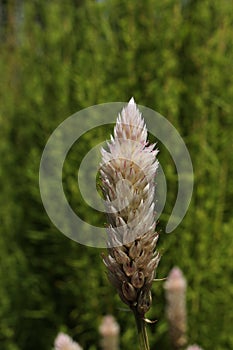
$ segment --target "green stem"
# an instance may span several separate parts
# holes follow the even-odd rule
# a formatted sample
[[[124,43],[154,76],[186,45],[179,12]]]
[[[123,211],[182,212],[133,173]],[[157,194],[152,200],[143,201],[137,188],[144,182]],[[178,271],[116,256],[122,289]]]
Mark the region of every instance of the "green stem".
[[[138,334],[139,338],[140,350],[150,350],[147,333],[146,330],[146,323],[142,317],[140,316],[136,310],[133,310],[137,326]]]

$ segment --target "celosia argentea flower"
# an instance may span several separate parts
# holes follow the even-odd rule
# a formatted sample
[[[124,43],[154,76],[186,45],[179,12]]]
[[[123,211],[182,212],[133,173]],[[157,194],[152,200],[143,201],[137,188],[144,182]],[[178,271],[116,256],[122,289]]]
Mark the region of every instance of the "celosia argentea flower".
[[[119,348],[119,336],[120,328],[114,317],[111,315],[107,315],[103,317],[101,324],[99,328],[99,331],[101,335],[101,346],[103,350],[118,350]]]
[[[174,267],[170,272],[164,285],[165,290],[166,302],[166,312],[168,320],[169,327],[169,331],[172,345],[174,349],[182,349],[187,342],[186,332],[187,328],[186,309],[186,280],[182,272],[178,267]]]
[[[108,270],[109,279],[116,288],[122,300],[142,319],[151,306],[151,288],[155,273],[160,257],[159,253],[155,250],[158,237],[158,233],[154,231],[156,226],[154,205],[155,183],[155,177],[158,164],[156,157],[158,150],[154,150],[154,145],[149,145],[147,139],[147,130],[141,114],[132,98],[119,115],[114,130],[114,136],[108,144],[108,150],[102,150],[102,160],[100,172],[102,183],[102,189],[105,199],[108,222],[107,232],[108,236],[108,249],[109,255],[103,258]]]
[[[197,345],[192,345],[188,347],[187,350],[202,350],[202,348],[201,348]]]
[[[55,349],[56,350],[82,350],[82,349],[79,345],[79,344],[74,341],[73,340],[71,337],[64,333],[59,333],[56,338],[54,343]]]

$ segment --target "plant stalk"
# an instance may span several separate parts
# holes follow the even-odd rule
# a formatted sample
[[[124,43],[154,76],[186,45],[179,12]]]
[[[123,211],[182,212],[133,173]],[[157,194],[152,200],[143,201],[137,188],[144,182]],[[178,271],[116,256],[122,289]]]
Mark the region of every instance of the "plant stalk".
[[[139,340],[140,350],[150,350],[148,338],[146,328],[146,323],[145,321],[136,310],[133,310],[136,322],[138,334]]]

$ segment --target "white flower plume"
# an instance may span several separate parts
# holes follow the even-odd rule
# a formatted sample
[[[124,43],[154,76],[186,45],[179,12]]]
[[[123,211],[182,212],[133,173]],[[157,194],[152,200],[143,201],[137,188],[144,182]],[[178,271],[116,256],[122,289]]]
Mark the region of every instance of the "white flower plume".
[[[133,98],[129,102],[119,115],[114,130],[114,135],[108,143],[108,151],[102,149],[101,177],[103,186],[103,190],[106,200],[106,210],[109,215],[110,229],[114,232],[114,228],[118,227],[117,232],[114,236],[115,241],[112,244],[120,244],[131,241],[149,231],[155,229],[154,197],[155,189],[155,177],[158,164],[156,157],[158,150],[154,149],[155,145],[149,145],[147,141],[147,131],[146,126],[141,114],[138,109]],[[127,233],[125,232],[127,225]]]
[[[57,336],[54,343],[55,349],[56,350],[82,350],[82,349],[78,343],[74,341],[73,340],[71,337],[66,334],[61,332]]]

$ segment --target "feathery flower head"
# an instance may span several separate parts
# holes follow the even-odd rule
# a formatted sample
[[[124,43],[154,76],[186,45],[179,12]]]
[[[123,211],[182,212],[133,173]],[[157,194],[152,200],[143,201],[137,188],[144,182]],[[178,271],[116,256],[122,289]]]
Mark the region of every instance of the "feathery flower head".
[[[56,350],[82,350],[82,349],[79,345],[79,344],[74,341],[73,340],[71,337],[64,333],[59,333],[56,338],[54,343],[55,349]]]
[[[108,275],[111,282],[117,289],[122,300],[143,317],[150,307],[151,303],[151,287],[154,276],[154,272],[159,262],[160,256],[155,250],[158,234],[155,230],[156,225],[154,204],[155,184],[155,177],[158,164],[156,157],[158,150],[154,150],[154,145],[149,145],[147,139],[147,130],[141,114],[132,98],[119,115],[114,130],[114,135],[108,143],[108,151],[102,149],[102,160],[100,172],[102,183],[102,190],[104,195],[108,222],[107,232],[108,236],[108,247],[109,255],[104,257],[104,262],[108,269]]]
[[[201,350],[203,349],[198,346],[198,345],[194,344],[196,345],[192,345],[187,348],[187,350]]]

